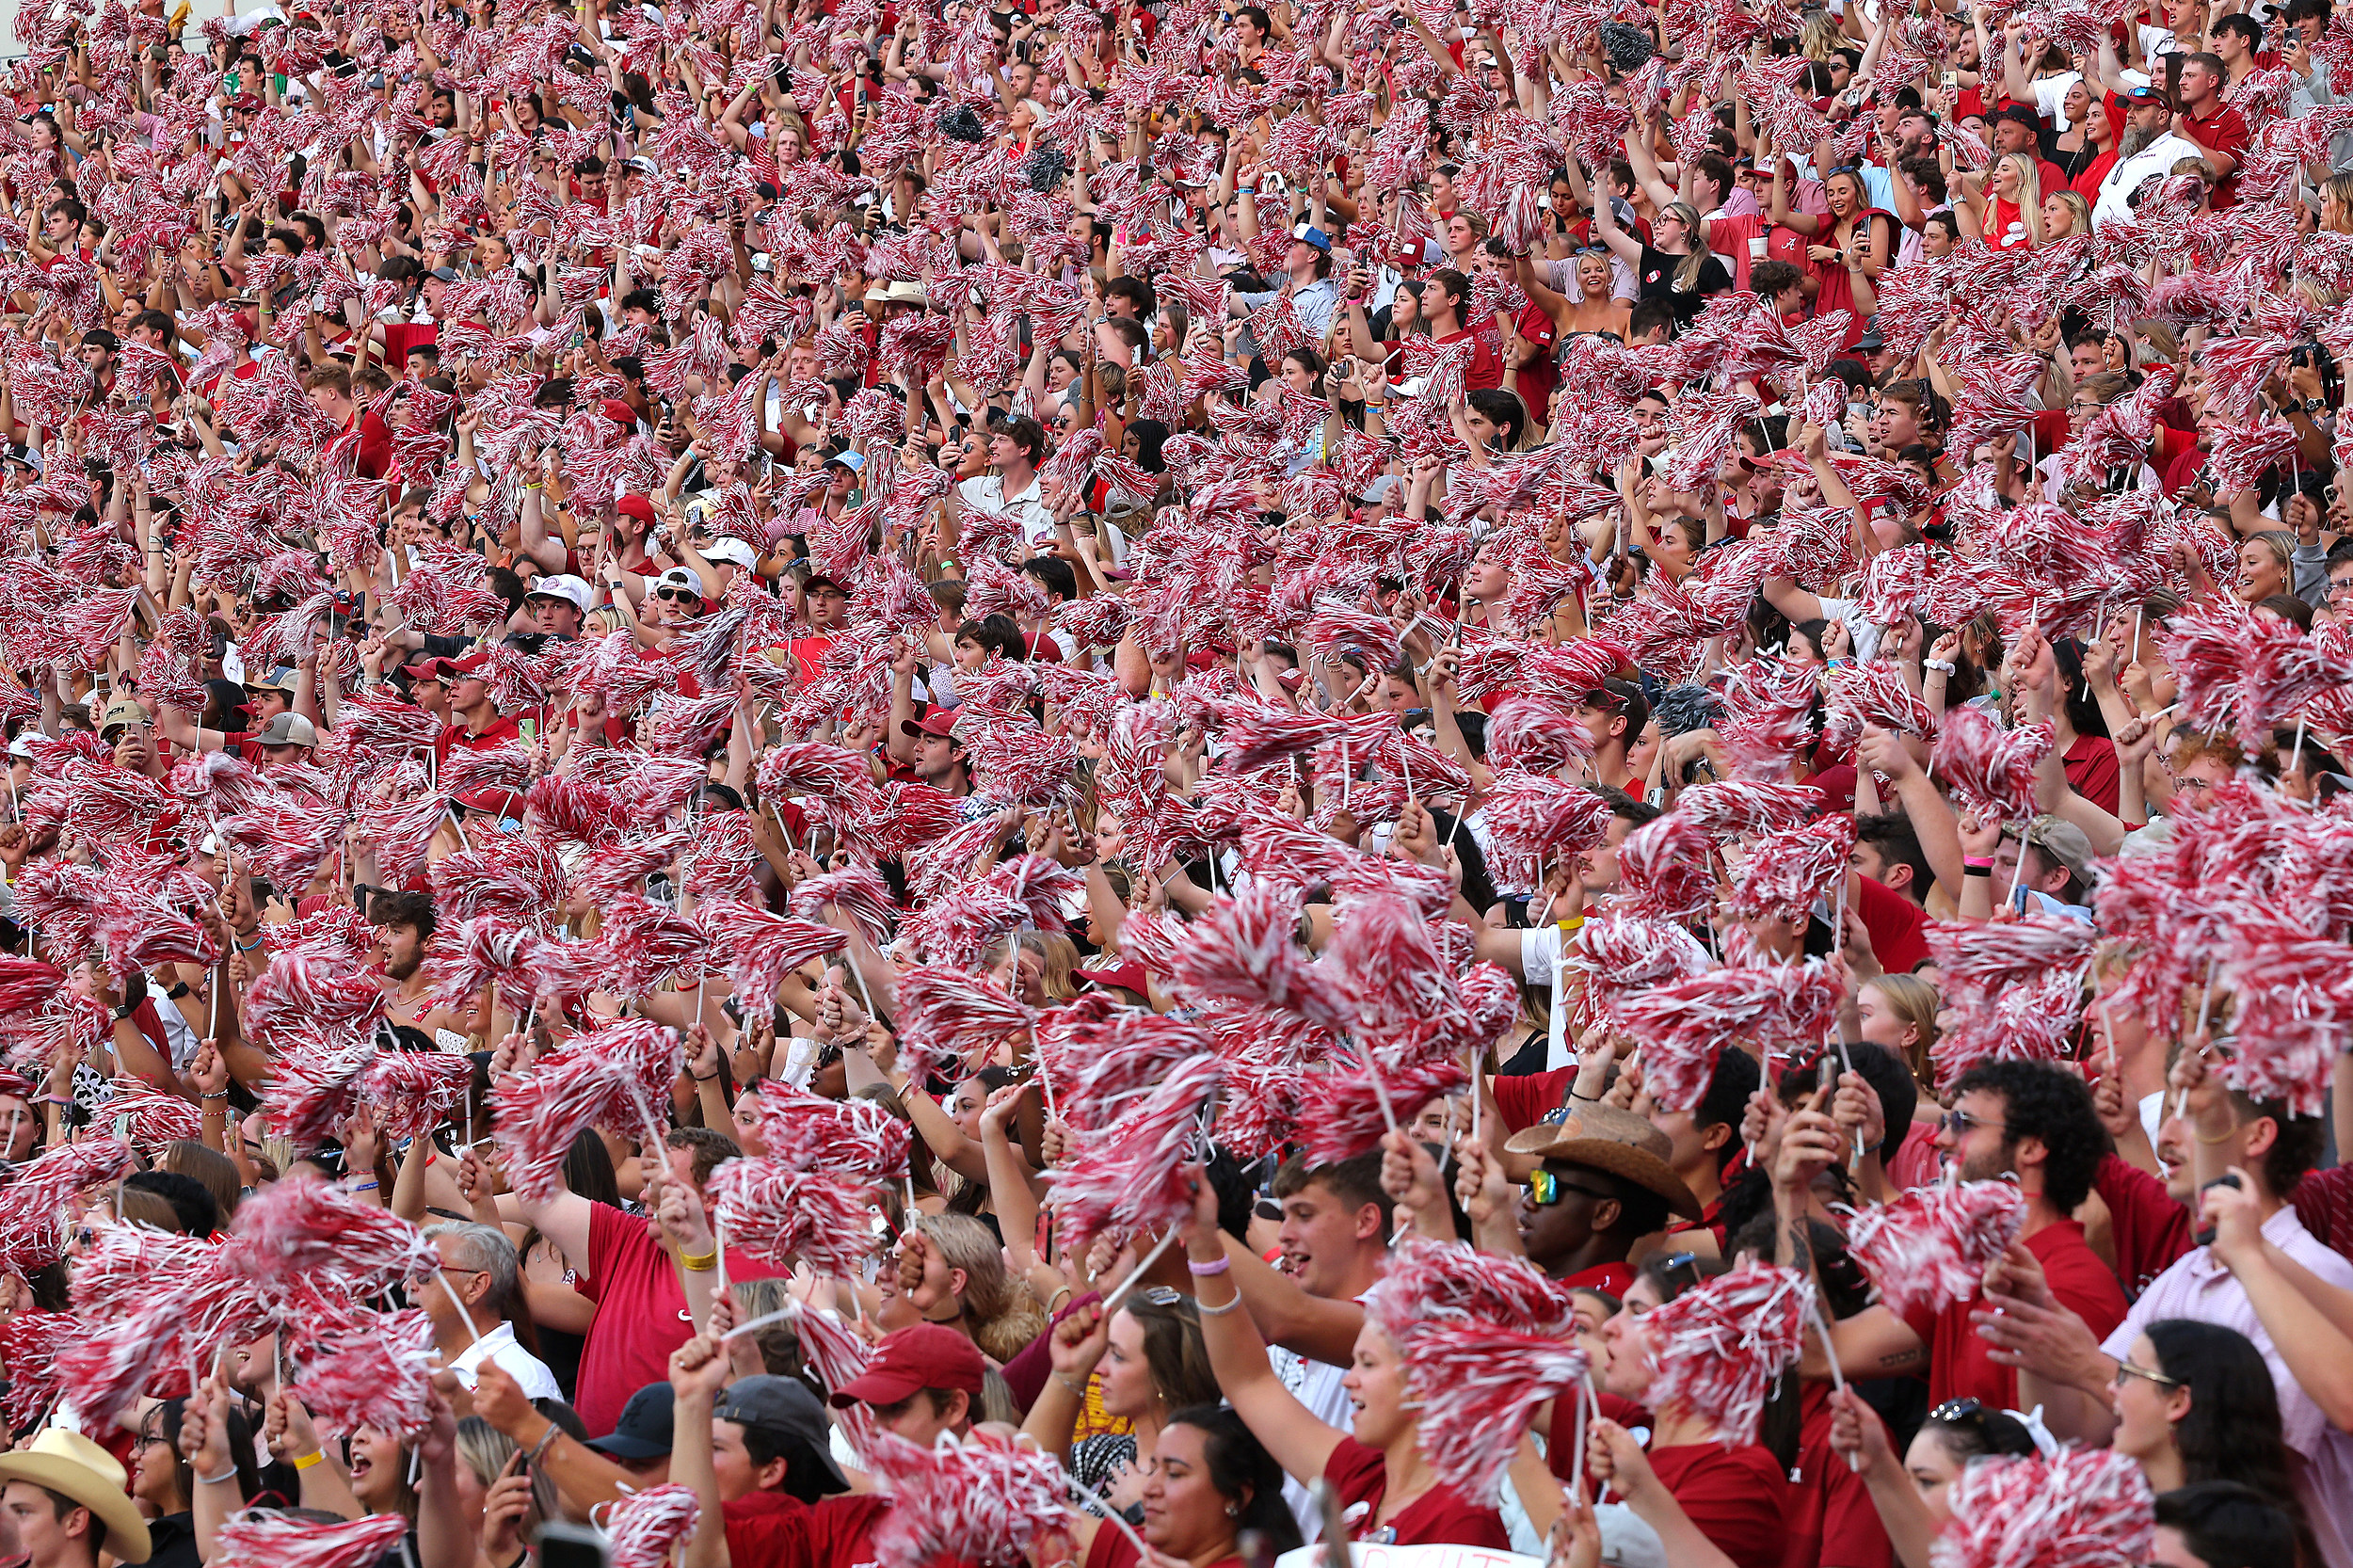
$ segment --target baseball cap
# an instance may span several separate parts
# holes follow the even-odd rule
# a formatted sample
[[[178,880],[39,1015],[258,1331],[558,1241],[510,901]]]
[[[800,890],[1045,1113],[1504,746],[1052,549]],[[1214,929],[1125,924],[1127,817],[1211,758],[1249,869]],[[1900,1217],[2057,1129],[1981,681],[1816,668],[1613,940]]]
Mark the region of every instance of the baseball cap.
[[[636,155],[626,160],[625,167],[632,171],[650,174],[657,171],[657,167],[651,158],[644,155]]]
[[[1883,337],[1877,327],[1873,325],[1865,328],[1854,345],[1857,350],[1865,353],[1874,353],[1881,351],[1884,346]]]
[[[616,398],[609,398],[602,401],[600,407],[604,416],[624,428],[633,427],[638,422],[638,414],[627,402]]]
[[[664,571],[654,582],[655,589],[683,587],[699,596],[703,593],[703,584],[699,574],[691,568],[682,567],[676,567]]]
[[[593,595],[589,584],[578,576],[568,574],[556,574],[536,579],[526,595],[526,600],[541,597],[559,599],[570,603],[583,615],[586,614]]]
[[[622,514],[649,524],[654,521],[654,513],[649,496],[635,494],[627,494],[619,497],[616,503],[616,509]]]
[[[700,553],[709,561],[729,564],[743,569],[750,569],[757,565],[757,556],[751,546],[744,540],[730,536],[721,536],[701,547]]]
[[[674,1398],[667,1381],[644,1385],[629,1398],[611,1433],[590,1440],[587,1446],[615,1458],[626,1460],[648,1460],[670,1454],[674,1444]]]
[[[2031,130],[2039,130],[2041,126],[2041,118],[2035,110],[2022,104],[2012,103],[2002,105],[1993,118],[1995,123],[2007,120],[2022,124]]]
[[[763,1374],[736,1380],[726,1386],[712,1411],[713,1417],[771,1434],[799,1439],[824,1478],[823,1490],[833,1494],[848,1490],[849,1484],[830,1457],[831,1424],[824,1406],[808,1387],[796,1380]]]
[[[1142,962],[1130,959],[1107,968],[1097,969],[1074,968],[1072,972],[1075,978],[1097,986],[1120,988],[1139,995],[1147,995],[1146,971]]]
[[[862,472],[865,461],[863,455],[851,451],[845,451],[828,456],[825,460],[825,466],[840,466],[855,473]]]
[[[2163,88],[2153,84],[2142,84],[2129,88],[2122,96],[2129,104],[2136,107],[2147,103],[2155,103],[2169,109],[2172,107],[2169,97]]]
[[[487,815],[520,819],[524,815],[526,804],[525,796],[519,791],[485,784],[466,791],[454,797],[456,804]]]
[[[1359,497],[1360,502],[1367,504],[1379,504],[1390,499],[1401,488],[1401,482],[1398,476],[1393,474],[1381,474],[1372,479]]]
[[[2025,831],[2025,841],[2066,867],[2074,877],[2088,888],[2096,881],[2096,856],[2089,838],[2080,827],[2057,815],[2045,813],[2033,818]]]
[[[224,106],[229,110],[233,111],[259,112],[264,106],[262,101],[252,94],[238,94],[229,99]]]
[[[111,740],[113,730],[145,725],[149,722],[149,713],[136,701],[127,697],[118,697],[104,707],[98,728],[101,741]]]
[[[456,662],[443,657],[435,657],[411,664],[402,666],[402,671],[413,680],[433,680],[447,683],[456,667]]]
[[[445,265],[431,268],[427,276],[447,282],[458,281],[460,276],[455,268]]]
[[[950,737],[956,719],[956,712],[951,709],[935,706],[928,709],[920,720],[902,720],[900,728],[903,734],[911,737]]]
[[[1293,230],[1294,239],[1322,252],[1329,253],[1332,248],[1331,238],[1325,231],[1313,225],[1303,223]]]
[[[315,746],[317,739],[315,728],[309,719],[290,712],[278,714],[272,718],[257,739],[264,746],[278,745]]]
[[[861,1402],[880,1406],[895,1405],[925,1388],[962,1389],[976,1400],[981,1396],[986,1368],[979,1349],[967,1337],[940,1324],[922,1322],[893,1332],[879,1341],[862,1374],[832,1394],[832,1404],[840,1409]]]
[[[292,665],[280,665],[270,669],[265,673],[248,679],[244,684],[248,691],[278,691],[292,696],[296,691],[296,672]]]

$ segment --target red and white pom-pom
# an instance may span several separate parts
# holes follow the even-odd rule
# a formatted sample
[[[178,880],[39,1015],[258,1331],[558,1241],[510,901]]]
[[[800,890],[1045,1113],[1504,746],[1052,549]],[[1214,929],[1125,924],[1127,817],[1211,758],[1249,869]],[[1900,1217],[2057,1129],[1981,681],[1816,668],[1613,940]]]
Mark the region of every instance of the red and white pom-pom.
[[[1500,702],[1490,715],[1487,730],[1487,759],[1497,767],[1525,769],[1534,773],[1550,774],[1574,761],[1587,760],[1594,754],[1591,733],[1577,717],[1574,705],[1566,699],[1527,695]]]
[[[802,1169],[826,1172],[850,1181],[872,1184],[905,1172],[911,1141],[908,1126],[869,1100],[837,1101],[792,1088],[772,1079],[750,1099],[767,1155]]]
[[[1365,1153],[1377,1146],[1395,1115],[1412,1116],[1414,1110],[1434,1098],[1460,1089],[1469,1080],[1460,1062],[1447,1057],[1400,1070],[1340,1059],[1326,1070],[1308,1075],[1302,1105],[1300,1133],[1307,1160],[1314,1165],[1336,1163]]]
[[[846,944],[847,935],[833,927],[793,918],[776,916],[755,904],[733,899],[707,899],[697,906],[695,917],[727,956],[734,994],[748,1004],[760,1005],[773,1000],[785,979],[814,958],[840,952]]]
[[[1489,1496],[1521,1440],[1532,1412],[1545,1400],[1580,1385],[1589,1371],[1589,1356],[1571,1340],[1558,1336],[1534,1335],[1476,1321],[1436,1323],[1413,1336],[1405,1353],[1408,1384],[1421,1403],[1417,1440],[1442,1482],[1471,1496]]]
[[[120,1180],[135,1167],[135,1157],[129,1144],[119,1138],[102,1137],[65,1144],[47,1151],[13,1173],[0,1192],[0,1270],[23,1277],[56,1261],[64,1248],[67,1223],[78,1210],[76,1200],[85,1189]]]
[[[6,1393],[0,1393],[0,1416],[12,1430],[23,1431],[40,1420],[61,1388],[55,1363],[57,1353],[85,1332],[83,1323],[71,1312],[24,1311],[0,1324],[0,1378],[6,1378]]]
[[[2099,934],[2085,922],[2039,916],[2014,921],[1929,922],[1924,933],[1930,953],[1940,967],[1942,995],[1951,1013],[1930,1051],[1940,1088],[1977,1064],[1989,1060],[2059,1060],[2082,1008],[2082,983]]]
[[[1704,831],[1719,839],[1733,834],[1778,831],[1793,827],[1813,818],[1825,808],[1822,792],[1811,786],[1735,779],[1696,786],[1682,792],[1674,814],[1686,817]]]
[[[920,1084],[952,1064],[959,1074],[968,1060],[984,1060],[1000,1046],[1026,1035],[1035,1021],[1035,1015],[1000,985],[984,977],[951,968],[933,966],[908,969],[896,984],[901,1058],[911,1081]]]
[[[794,886],[792,910],[803,919],[815,920],[826,906],[848,919],[870,946],[879,949],[887,943],[897,917],[887,882],[869,866],[856,865],[807,879]]]
[[[694,1488],[674,1483],[653,1487],[629,1496],[613,1509],[607,1519],[606,1560],[611,1568],[665,1568],[679,1544],[693,1535],[700,1520],[700,1505]]]
[[[2149,1560],[2153,1542],[2153,1493],[2139,1463],[2112,1449],[2063,1449],[2050,1459],[1992,1458],[1967,1465],[1946,1490],[1952,1518],[1931,1546],[1931,1568],[2126,1568]]]
[[[872,1252],[873,1236],[870,1218],[871,1184],[859,1185],[773,1158],[739,1158],[721,1164],[709,1182],[719,1224],[729,1243],[786,1272],[804,1262],[815,1273],[854,1278]]]
[[[2025,1200],[2014,1181],[1986,1180],[1915,1189],[1855,1215],[1849,1228],[1849,1252],[1876,1284],[1883,1302],[1901,1318],[1921,1311],[1933,1312],[1974,1298],[1982,1286],[1984,1272],[2015,1240],[2025,1219]]]
[[[643,996],[673,977],[696,979],[706,966],[710,936],[695,921],[667,905],[635,893],[623,893],[605,902],[602,921],[596,945],[609,963],[602,983],[606,988],[630,996]]]
[[[12,1014],[36,1008],[50,998],[63,991],[67,984],[66,974],[54,966],[34,959],[0,954],[0,1015]]]
[[[535,1063],[529,1071],[502,1080],[493,1090],[497,1137],[514,1190],[536,1200],[553,1192],[575,1136],[599,1125],[659,1138],[661,1127],[654,1108],[666,1103],[671,1087],[684,1065],[683,1044],[677,1031],[642,1019],[632,1019],[584,1032]]]
[[[866,756],[842,748],[815,743],[795,743],[776,747],[762,758],[757,773],[762,798],[776,802],[797,795],[825,801],[851,814],[872,809],[876,796]]]
[[[1663,1415],[1671,1409],[1705,1424],[1718,1441],[1734,1445],[1753,1444],[1764,1403],[1779,1384],[1782,1372],[1801,1355],[1814,1288],[1805,1275],[1790,1268],[1753,1261],[1707,1282],[1648,1312],[1642,1322],[1654,1375],[1648,1396],[1651,1407]]]
[[[1057,1209],[1058,1231],[1065,1247],[1081,1253],[1094,1237],[1113,1230],[1160,1229],[1182,1224],[1192,1211],[1193,1196],[1182,1167],[1200,1157],[1202,1113],[1216,1102],[1225,1067],[1216,1056],[1203,1055],[1187,1059],[1126,1116],[1103,1131],[1077,1133],[1077,1152],[1048,1176]]]
[[[1653,986],[1682,981],[1705,972],[1712,963],[1704,945],[1680,926],[1615,908],[1589,918],[1578,933],[1576,949],[1566,961],[1588,975],[1587,994],[1606,1015],[1611,1012],[1621,998],[1637,995]]]
[[[1937,719],[1895,666],[1886,664],[1843,664],[1831,671],[1825,736],[1837,745],[1851,746],[1867,726],[1933,740],[1939,729]]]
[[[280,1511],[254,1509],[235,1515],[218,1528],[219,1563],[224,1568],[372,1568],[400,1544],[409,1525],[403,1514],[395,1512],[322,1523],[310,1516]]]
[[[269,1185],[240,1204],[225,1265],[232,1274],[254,1285],[265,1303],[291,1301],[306,1289],[341,1290],[348,1300],[362,1300],[378,1295],[439,1264],[439,1255],[418,1227],[383,1208],[366,1204],[343,1188],[324,1182],[282,1181]]]
[[[1620,890],[1630,902],[1625,906],[1629,913],[1662,920],[1687,920],[1707,913],[1714,904],[1714,843],[1691,818],[1677,810],[1630,831],[1619,849]]]
[[[2048,724],[2004,731],[1976,708],[1963,707],[1947,711],[1941,734],[1931,754],[1931,771],[1953,789],[1963,804],[2010,822],[2030,820],[2037,812],[2034,780],[2035,764],[2055,746],[2054,732]]]
[[[421,1433],[432,1420],[432,1380],[440,1360],[430,1319],[421,1307],[380,1313],[324,1290],[283,1317],[304,1330],[291,1389],[325,1434],[344,1437],[364,1427],[409,1434]]]
[[[2257,1101],[2283,1101],[2296,1115],[2319,1116],[2326,1112],[2334,1064],[2353,1025],[2353,969],[2345,966],[2344,945],[2309,932],[2265,904],[2233,909],[2228,931],[2230,945],[2216,976],[2237,999],[2230,1057],[2223,1069],[2225,1083]]]
[[[1591,788],[1533,774],[1497,773],[1484,801],[1484,815],[1497,854],[1530,872],[1529,880],[1565,856],[1594,848],[1604,841],[1613,814],[1608,801]]]
[[[923,1448],[888,1432],[874,1434],[866,1453],[870,1470],[893,1503],[872,1531],[871,1547],[881,1568],[925,1568],[941,1561],[997,1563],[1019,1560],[1036,1542],[1066,1531],[1071,1518],[1065,1473],[1056,1456],[983,1428],[958,1441],[944,1433],[934,1448]]]
[[[1742,916],[1775,918],[1802,923],[1815,902],[1827,894],[1834,883],[1845,874],[1856,837],[1852,817],[1841,814],[1822,817],[1810,824],[1766,836],[1755,842],[1738,871],[1731,903]]]
[[[1340,719],[1311,712],[1293,712],[1270,704],[1257,704],[1240,708],[1227,708],[1220,732],[1219,766],[1229,773],[1248,773],[1281,763],[1300,754],[1311,752],[1349,732]]]
[[[1074,1128],[1096,1131],[1113,1125],[1134,1102],[1196,1057],[1211,1050],[1210,1037],[1197,1026],[1143,1009],[1119,1006],[1102,992],[1092,992],[1041,1017],[1036,1035],[1036,1054],[1059,1118]]]
[[[439,1050],[387,1049],[379,1051],[357,1083],[359,1097],[377,1113],[382,1136],[395,1142],[428,1136],[447,1123],[464,1100],[475,1068],[470,1057]]]
[[[1333,994],[1294,936],[1302,900],[1297,890],[1273,883],[1256,883],[1235,896],[1219,898],[1209,912],[1190,923],[1165,971],[1174,988],[1190,999],[1282,1010],[1332,1024],[1345,1016],[1345,1002]]]
[[[161,1094],[140,1080],[119,1074],[111,1082],[109,1098],[99,1108],[98,1114],[136,1150],[149,1154],[174,1141],[202,1141],[202,1117],[197,1106],[178,1096]]]
[[[1825,1010],[1834,1016],[1839,983],[1818,960],[1803,964],[1770,964],[1717,968],[1653,987],[1628,998],[1615,1009],[1619,1023],[1641,1045],[1645,1090],[1663,1111],[1690,1110],[1706,1091],[1722,1050],[1737,1042],[1762,1043],[1769,1055],[1777,1044],[1817,1042],[1822,1037]]]

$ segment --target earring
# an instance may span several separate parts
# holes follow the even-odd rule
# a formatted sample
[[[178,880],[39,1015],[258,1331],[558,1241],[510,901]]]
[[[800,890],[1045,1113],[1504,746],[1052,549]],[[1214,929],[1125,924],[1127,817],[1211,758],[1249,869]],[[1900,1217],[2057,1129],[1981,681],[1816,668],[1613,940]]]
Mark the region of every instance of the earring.
[[[1229,1503],[1225,1508],[1225,1516],[1231,1519],[1238,1518],[1239,1512],[1236,1505]]]

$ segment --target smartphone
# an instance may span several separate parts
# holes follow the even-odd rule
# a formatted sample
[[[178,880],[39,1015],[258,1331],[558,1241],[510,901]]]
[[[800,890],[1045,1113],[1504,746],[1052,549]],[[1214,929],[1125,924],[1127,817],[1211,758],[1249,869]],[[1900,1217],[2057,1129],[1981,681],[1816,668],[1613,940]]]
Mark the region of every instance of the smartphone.
[[[2219,1187],[2240,1190],[2243,1184],[2235,1174],[2226,1174],[2207,1183],[2201,1189],[2201,1192]],[[2194,1235],[2195,1245],[2201,1247],[2211,1246],[2216,1237],[2216,1228],[2210,1225],[2201,1225]]]
[[[1943,72],[1941,78],[1941,88],[1949,100],[1958,90],[1958,72],[1949,69]]]

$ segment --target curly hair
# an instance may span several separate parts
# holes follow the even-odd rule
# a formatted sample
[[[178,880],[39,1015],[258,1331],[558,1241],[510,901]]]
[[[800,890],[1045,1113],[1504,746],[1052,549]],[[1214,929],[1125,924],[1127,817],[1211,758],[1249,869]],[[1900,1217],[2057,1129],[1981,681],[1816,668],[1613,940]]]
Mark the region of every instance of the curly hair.
[[[2002,1096],[2005,1151],[2029,1137],[2041,1141],[2046,1151],[2043,1177],[2045,1200],[2063,1215],[2079,1207],[2089,1192],[2095,1170],[2110,1144],[2097,1116],[2089,1086],[2067,1068],[2044,1062],[1991,1060],[1967,1070],[1952,1084],[1953,1096],[1978,1090]]]

